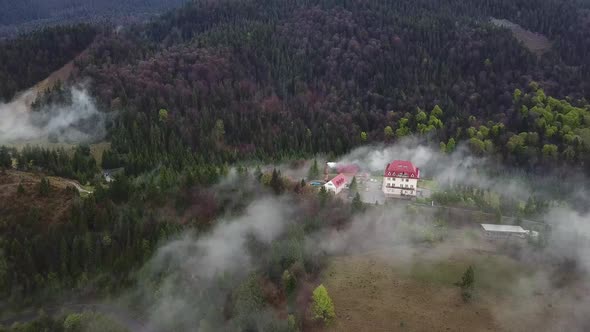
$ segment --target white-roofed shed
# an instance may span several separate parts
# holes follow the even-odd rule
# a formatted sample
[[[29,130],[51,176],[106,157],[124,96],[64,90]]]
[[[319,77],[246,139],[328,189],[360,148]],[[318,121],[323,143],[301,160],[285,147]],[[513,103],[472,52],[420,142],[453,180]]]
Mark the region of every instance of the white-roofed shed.
[[[523,229],[521,226],[511,225],[484,224],[481,225],[485,232],[486,237],[493,238],[509,238],[511,237],[526,238],[527,235],[531,234],[530,230]],[[537,235],[536,232],[531,233],[533,236]]]

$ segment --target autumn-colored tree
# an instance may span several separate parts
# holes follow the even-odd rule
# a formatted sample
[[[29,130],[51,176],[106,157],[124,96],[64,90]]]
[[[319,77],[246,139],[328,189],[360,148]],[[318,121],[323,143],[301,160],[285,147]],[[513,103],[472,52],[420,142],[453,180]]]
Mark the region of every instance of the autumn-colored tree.
[[[312,296],[313,303],[312,306],[312,315],[315,320],[319,320],[328,325],[334,320],[336,316],[333,302],[329,295],[327,290],[322,283],[316,288],[314,290]]]
[[[161,122],[166,122],[168,119],[168,110],[164,109],[160,109],[158,113],[160,123]]]
[[[391,126],[386,126],[384,129],[384,136],[386,140],[393,138],[394,134],[394,132]]]

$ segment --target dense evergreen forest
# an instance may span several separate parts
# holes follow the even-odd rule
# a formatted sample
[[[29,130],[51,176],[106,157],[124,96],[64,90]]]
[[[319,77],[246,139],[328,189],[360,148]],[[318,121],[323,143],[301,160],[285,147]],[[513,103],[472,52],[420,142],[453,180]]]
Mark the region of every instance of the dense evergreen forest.
[[[157,299],[142,296],[157,296],[162,279],[169,271],[153,272],[140,270],[142,264],[151,257],[159,246],[175,238],[180,231],[199,233],[208,230],[214,220],[221,217],[239,216],[257,196],[288,193],[295,208],[284,234],[269,243],[254,236],[248,239],[247,249],[256,260],[257,268],[248,275],[235,281],[221,280],[220,286],[194,293],[194,300],[207,302],[210,310],[200,312],[189,320],[197,323],[203,319],[215,330],[224,329],[223,316],[227,316],[232,330],[266,323],[265,331],[295,331],[283,320],[261,316],[267,307],[281,308],[289,296],[289,303],[295,301],[295,291],[298,283],[315,277],[323,264],[326,253],[309,249],[305,244],[305,237],[326,227],[341,227],[351,221],[352,217],[363,208],[361,202],[351,206],[331,197],[326,191],[318,193],[301,183],[288,180],[275,170],[268,173],[240,168],[233,182],[206,188],[228,173],[224,168],[196,167],[181,175],[167,169],[131,180],[122,174],[108,189],[99,186],[95,194],[81,199],[73,188],[60,189],[42,182],[21,183],[17,194],[19,200],[53,201],[64,206],[60,216],[34,204],[26,211],[17,212],[18,207],[0,205],[4,216],[0,220],[0,292],[3,297],[3,304],[30,305],[61,296],[76,294],[92,299],[98,295],[117,294],[147,275],[151,291],[134,300],[146,304],[153,303]],[[14,329],[20,331],[33,331],[40,326],[63,326],[54,320],[44,318]],[[180,270],[175,278],[187,289],[194,286]],[[227,292],[230,286],[231,300],[219,294]],[[296,319],[304,321],[305,311],[301,311]],[[139,305],[138,310],[147,309]]]
[[[2,0],[0,4],[0,39],[7,38],[13,38],[19,34],[36,30],[44,27],[85,22],[99,25],[124,25],[134,22],[141,22],[156,14],[179,6],[188,0],[104,0],[99,1],[89,0],[70,1],[66,0],[36,0],[18,1]]]
[[[83,50],[87,48],[97,34],[97,29],[87,25],[78,25],[49,28],[22,36],[14,40],[0,42],[0,100],[9,101],[17,92],[28,89],[48,76],[53,72],[69,62]]]
[[[87,17],[91,17],[97,15],[103,15],[107,16],[125,13],[129,14],[144,11],[155,11],[165,8],[169,8],[180,4],[185,1],[173,0],[130,0],[116,1],[112,0],[94,1],[86,0],[73,2],[65,0],[30,0],[28,1],[15,2],[3,1],[0,5],[0,23],[5,25],[19,23],[34,20],[55,20],[80,16]]]
[[[248,158],[279,158],[323,152],[341,154],[364,142],[391,140],[410,134],[424,134],[431,141],[445,144],[469,140],[477,153],[494,155],[530,168],[553,167],[564,162],[583,167],[587,162],[589,148],[587,98],[589,94],[589,64],[586,56],[590,43],[585,13],[572,2],[552,1],[450,1],[444,3],[423,0],[386,3],[375,1],[196,1],[145,26],[137,26],[123,34],[103,33],[79,60],[80,78],[92,77],[93,91],[106,109],[126,111],[112,129],[113,155],[135,174],[164,162],[178,169],[188,160],[196,159],[220,162]],[[487,23],[491,16],[510,19],[533,31],[546,34],[554,43],[551,51],[539,58],[526,49],[508,31]],[[506,146],[529,132],[536,132],[539,138],[527,142],[528,159],[518,158]],[[554,129],[547,133],[536,111],[523,113],[521,106],[542,108],[552,118]],[[563,114],[576,119],[574,127],[561,121]],[[545,96],[551,96],[555,102],[546,104]],[[472,131],[480,129],[476,138]]]
[[[91,81],[92,93],[100,100],[102,110],[122,114],[109,131],[113,147],[106,160],[110,167],[125,166],[129,174],[138,174],[163,163],[178,170],[193,162],[230,162],[240,159],[276,159],[320,153],[341,154],[365,142],[390,141],[411,134],[420,134],[449,152],[461,141],[468,141],[477,154],[493,155],[504,161],[539,170],[566,163],[580,167],[588,164],[590,141],[588,126],[589,65],[586,55],[590,50],[589,19],[583,5],[569,1],[490,0],[482,1],[398,1],[390,4],[376,1],[298,1],[226,0],[213,2],[196,0],[147,24],[139,24],[123,31],[105,29],[76,61],[77,69],[71,82]],[[57,28],[21,38],[0,53],[4,60],[2,95],[7,98],[35,82],[70,59],[88,44],[96,30],[83,26],[67,31]],[[550,51],[540,57],[527,50],[509,31],[490,24],[489,17],[507,18],[534,32],[545,34],[553,43]],[[508,149],[509,143],[525,143],[526,159],[520,149]],[[32,49],[48,50],[27,54]],[[529,141],[521,139],[534,132]]]

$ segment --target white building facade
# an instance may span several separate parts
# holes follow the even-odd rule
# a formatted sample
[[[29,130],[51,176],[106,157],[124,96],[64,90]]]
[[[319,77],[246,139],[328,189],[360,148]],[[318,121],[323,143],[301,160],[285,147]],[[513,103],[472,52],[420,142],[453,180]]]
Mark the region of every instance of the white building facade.
[[[411,198],[415,198],[417,194],[417,187],[420,176],[420,170],[409,161],[396,160],[387,165],[384,175],[384,179],[382,189],[386,197]]]

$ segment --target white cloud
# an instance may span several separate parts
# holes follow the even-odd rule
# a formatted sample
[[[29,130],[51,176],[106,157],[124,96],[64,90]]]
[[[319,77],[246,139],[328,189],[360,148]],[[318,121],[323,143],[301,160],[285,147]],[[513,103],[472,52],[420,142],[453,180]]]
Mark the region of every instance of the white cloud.
[[[22,94],[9,103],[0,105],[0,144],[45,141],[75,143],[82,143],[100,139],[105,136],[105,115],[98,111],[94,102],[85,89],[73,88],[66,93],[71,93],[71,103],[66,105],[47,105],[36,111],[32,111],[29,105],[29,100],[34,98],[34,91],[29,91]]]

